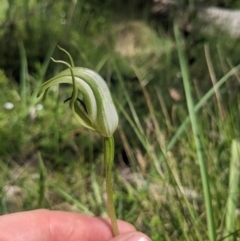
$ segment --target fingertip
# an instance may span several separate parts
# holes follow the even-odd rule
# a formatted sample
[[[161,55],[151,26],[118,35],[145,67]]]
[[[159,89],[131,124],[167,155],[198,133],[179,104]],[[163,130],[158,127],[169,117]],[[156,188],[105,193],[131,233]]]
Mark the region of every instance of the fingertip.
[[[131,224],[125,221],[121,220],[117,220],[117,222],[120,234],[123,233],[131,232],[136,231],[136,228]]]
[[[140,232],[134,231],[135,232],[130,232],[121,234],[116,237],[115,237],[109,241],[151,241],[151,239],[147,236],[144,234]]]

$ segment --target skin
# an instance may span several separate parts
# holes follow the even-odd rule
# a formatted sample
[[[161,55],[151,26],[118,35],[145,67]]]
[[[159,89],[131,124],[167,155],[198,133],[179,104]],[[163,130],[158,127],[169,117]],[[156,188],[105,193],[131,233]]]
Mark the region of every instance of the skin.
[[[118,224],[120,235],[114,238],[113,235],[109,219],[106,219],[98,217],[91,217],[83,215],[60,211],[38,210],[32,211],[22,212],[0,216],[0,240],[3,241],[72,241],[136,241],[146,241],[150,240],[144,234],[137,232],[133,226],[126,222],[118,220]]]

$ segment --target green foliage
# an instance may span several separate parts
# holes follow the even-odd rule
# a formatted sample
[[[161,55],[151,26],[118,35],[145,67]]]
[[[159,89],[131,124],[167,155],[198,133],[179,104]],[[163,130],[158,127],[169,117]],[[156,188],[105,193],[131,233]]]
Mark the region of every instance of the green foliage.
[[[28,57],[28,66],[31,71],[36,71],[38,66],[42,64],[44,56],[50,45],[59,42],[63,45],[68,47],[74,44],[77,48],[86,46],[86,49],[93,49],[93,41],[89,41],[91,36],[102,31],[107,28],[107,19],[109,20],[111,13],[110,9],[111,5],[111,1],[104,1],[101,6],[93,1],[74,1],[70,4],[63,0],[59,1],[44,0],[38,1],[22,1],[17,3],[13,1],[8,2],[4,0],[4,6],[7,6],[1,9],[2,13],[6,18],[1,20],[0,25],[2,26],[0,34],[0,42],[1,46],[7,46],[7,48],[1,48],[0,55],[5,57],[0,59],[0,66],[5,69],[8,75],[13,75],[13,77],[18,78],[19,62],[19,55],[18,44],[22,41],[24,46],[27,46],[26,50],[26,54]],[[79,53],[76,49],[75,46],[74,52]],[[85,45],[89,42],[89,46]],[[87,33],[88,37],[85,37]],[[69,38],[71,41],[69,44]],[[92,51],[87,52],[92,53]]]

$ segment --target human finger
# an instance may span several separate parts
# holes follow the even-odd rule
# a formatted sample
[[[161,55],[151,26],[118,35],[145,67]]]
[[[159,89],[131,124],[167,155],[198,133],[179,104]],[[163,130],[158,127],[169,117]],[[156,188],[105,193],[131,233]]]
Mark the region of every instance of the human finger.
[[[82,240],[87,241],[108,241],[113,237],[111,225],[108,219],[97,217],[91,217],[84,215],[60,211],[38,210],[30,211],[4,215],[0,217],[0,240],[3,241],[76,241]],[[124,233],[134,231],[135,229],[132,225],[126,222],[118,220],[118,225],[120,233]]]

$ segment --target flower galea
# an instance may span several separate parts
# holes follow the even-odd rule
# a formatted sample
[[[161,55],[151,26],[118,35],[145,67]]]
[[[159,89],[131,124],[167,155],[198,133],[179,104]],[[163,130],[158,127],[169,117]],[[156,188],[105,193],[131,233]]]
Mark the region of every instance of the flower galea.
[[[94,130],[98,132],[104,137],[111,137],[116,129],[118,124],[118,115],[111,96],[110,92],[106,83],[100,75],[94,71],[87,68],[79,67],[74,67],[73,60],[68,52],[60,48],[62,50],[70,57],[71,65],[66,62],[53,60],[55,62],[64,64],[69,67],[46,82],[42,84],[39,91],[38,96],[45,96],[49,88],[55,85],[63,83],[72,84],[73,89],[72,94],[70,98],[70,107],[74,115],[80,124],[90,129]],[[81,94],[82,98],[79,98],[79,94]]]

